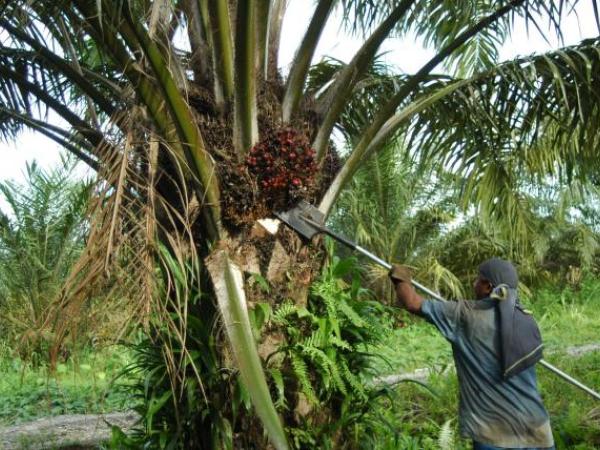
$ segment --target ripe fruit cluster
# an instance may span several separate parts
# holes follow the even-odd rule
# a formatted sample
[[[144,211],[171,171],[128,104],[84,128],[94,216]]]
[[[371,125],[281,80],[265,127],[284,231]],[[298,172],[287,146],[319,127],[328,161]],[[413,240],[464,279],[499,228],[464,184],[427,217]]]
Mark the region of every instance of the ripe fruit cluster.
[[[263,196],[267,198],[278,199],[283,196],[288,198],[280,200],[289,201],[302,197],[313,185],[314,176],[317,171],[317,165],[315,159],[315,150],[311,148],[306,136],[291,128],[284,128],[270,133],[260,142],[251,149],[246,159],[249,173],[253,175]]]

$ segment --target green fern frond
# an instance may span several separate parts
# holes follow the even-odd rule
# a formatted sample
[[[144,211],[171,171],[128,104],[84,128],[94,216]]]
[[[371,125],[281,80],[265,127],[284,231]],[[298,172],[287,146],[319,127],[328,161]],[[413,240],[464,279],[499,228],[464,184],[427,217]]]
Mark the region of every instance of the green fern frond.
[[[331,359],[323,350],[312,347],[301,346],[302,352],[315,364],[324,372],[329,374],[334,385],[341,392],[345,395],[347,394],[346,386],[341,376],[335,361]]]
[[[341,311],[352,324],[357,327],[361,328],[366,326],[367,324],[360,316],[344,299],[338,301],[337,306],[339,311]]]
[[[280,305],[274,313],[272,319],[275,324],[281,325],[285,325],[288,323],[287,318],[291,315],[297,312],[297,307],[293,303],[289,302],[285,302]]]
[[[323,301],[329,317],[332,318],[337,318],[337,303],[340,297],[340,292],[336,290],[332,289],[332,283],[319,283],[320,285],[317,289],[317,293]]]
[[[353,350],[353,348],[348,342],[343,339],[336,336],[330,336],[329,340],[332,345],[338,348],[351,351]]]
[[[316,348],[326,347],[328,343],[327,337],[323,329],[319,328],[320,329],[314,330],[312,334],[303,341],[303,346],[309,347]]]
[[[438,440],[439,450],[452,450],[455,448],[455,444],[454,433],[451,425],[452,423],[452,419],[448,419],[442,426],[439,433]]]
[[[316,396],[311,382],[309,378],[309,371],[307,366],[304,360],[298,355],[294,353],[291,353],[290,358],[293,371],[298,380],[300,386],[302,391],[306,396],[309,401],[314,404],[318,403],[318,400]]]
[[[366,401],[368,398],[364,387],[360,380],[357,376],[352,373],[345,360],[340,360],[339,365],[340,370],[344,378],[351,387],[353,391],[362,401]]]
[[[287,407],[285,396],[285,384],[283,378],[282,372],[277,368],[270,368],[269,372],[274,383],[277,393],[277,397],[275,403],[276,408],[281,409],[286,409]]]

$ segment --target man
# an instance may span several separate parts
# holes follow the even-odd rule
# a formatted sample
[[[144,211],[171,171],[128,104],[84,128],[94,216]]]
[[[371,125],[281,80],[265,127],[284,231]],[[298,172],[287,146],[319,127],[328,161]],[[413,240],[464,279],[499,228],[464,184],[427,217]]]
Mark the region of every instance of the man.
[[[473,302],[446,302],[435,300],[426,300],[416,293],[411,284],[411,275],[407,268],[397,265],[392,268],[389,275],[394,284],[398,300],[409,312],[421,316],[434,325],[451,344],[459,383],[459,423],[461,435],[473,439],[473,450],[518,449],[554,449],[554,444],[547,411],[544,407],[538,390],[534,365],[541,357],[541,339],[535,322],[521,307],[516,296],[518,280],[516,269],[510,262],[495,258],[480,264],[479,275],[474,284],[474,289],[477,300]]]

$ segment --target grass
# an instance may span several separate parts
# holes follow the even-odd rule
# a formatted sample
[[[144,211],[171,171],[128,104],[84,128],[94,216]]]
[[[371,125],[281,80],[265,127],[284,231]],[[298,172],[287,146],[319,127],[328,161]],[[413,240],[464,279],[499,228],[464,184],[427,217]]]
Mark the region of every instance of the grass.
[[[600,318],[597,312],[600,308],[600,280],[587,279],[579,289],[566,288],[561,290],[555,289],[543,289],[527,302],[532,309],[539,323],[548,352],[558,351],[567,347],[600,342],[598,331],[600,323]]]
[[[550,413],[557,449],[600,449],[600,403],[582,391],[558,379],[551,372],[538,370],[540,389],[547,407]],[[555,364],[575,378],[596,390],[600,389],[600,352],[596,351],[574,358],[568,357],[561,353],[550,355],[547,359],[550,363]]]
[[[453,371],[449,374],[440,374],[432,376],[428,382],[432,392],[417,385],[408,383],[401,384],[396,388],[394,397],[381,399],[374,409],[374,413],[381,414],[380,430],[370,430],[372,436],[376,436],[373,441],[363,448],[391,449],[396,448],[412,448],[424,450],[466,450],[472,448],[469,442],[457,436],[457,413],[458,405],[456,376]],[[549,411],[557,450],[583,450],[600,449],[600,407],[597,401],[578,389],[562,381],[548,371],[538,369],[539,383],[546,407]],[[560,366],[573,376],[591,386],[600,387],[600,352],[592,352],[575,358],[557,352],[547,359],[552,363]],[[439,445],[444,433],[446,433],[446,445]],[[384,424],[393,424],[393,434]]]
[[[91,414],[125,410],[132,407],[131,400],[124,390],[113,387],[112,380],[129,361],[127,354],[109,349],[98,352],[87,352],[78,358],[72,358],[69,362],[58,365],[56,374],[51,376],[45,367],[34,368],[18,359],[5,356],[0,360],[0,425],[5,426],[33,420],[37,418],[66,414]]]

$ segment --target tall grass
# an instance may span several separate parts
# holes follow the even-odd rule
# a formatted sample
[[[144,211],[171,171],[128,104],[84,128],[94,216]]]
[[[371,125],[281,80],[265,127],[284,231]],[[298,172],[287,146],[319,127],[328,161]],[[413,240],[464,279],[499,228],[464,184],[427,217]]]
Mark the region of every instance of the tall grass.
[[[8,349],[2,352],[0,359],[0,426],[7,426],[43,417],[65,414],[82,414],[105,413],[121,410],[130,409],[134,406],[133,401],[127,390],[117,388],[113,382],[114,378],[130,360],[129,354],[121,348],[113,347],[102,350],[82,353],[78,358],[59,364],[55,373],[51,374],[46,367],[36,367],[29,362],[13,356]]]

